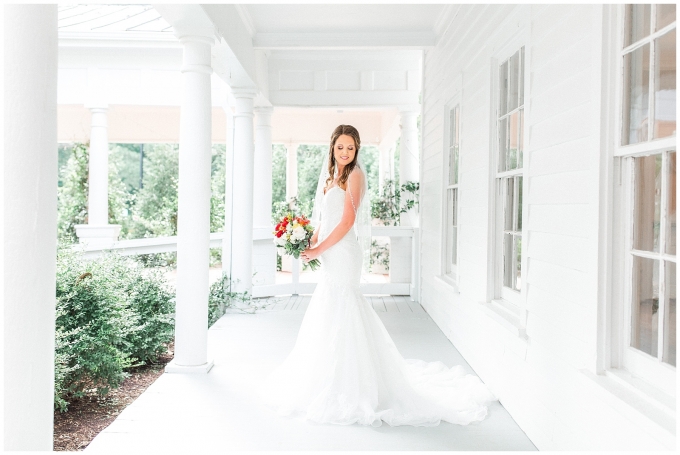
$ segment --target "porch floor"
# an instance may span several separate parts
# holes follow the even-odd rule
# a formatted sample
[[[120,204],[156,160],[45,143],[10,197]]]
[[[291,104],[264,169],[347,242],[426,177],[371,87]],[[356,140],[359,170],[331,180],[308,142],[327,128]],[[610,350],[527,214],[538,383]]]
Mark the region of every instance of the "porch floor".
[[[486,420],[465,426],[443,423],[436,427],[391,427],[386,424],[377,428],[356,425],[346,426],[312,424],[303,420],[280,417],[261,404],[256,392],[257,387],[267,374],[283,361],[294,345],[301,322],[310,297],[306,296],[269,298],[267,307],[250,314],[234,311],[226,315],[210,328],[208,335],[209,356],[214,360],[214,366],[208,375],[163,374],[108,427],[99,434],[85,450],[90,452],[147,453],[181,452],[190,453],[236,450],[537,450],[500,403],[491,404]],[[471,368],[420,305],[398,296],[370,296],[372,303],[400,351],[407,358],[416,358],[428,361],[440,360],[449,366],[460,364],[473,373]]]

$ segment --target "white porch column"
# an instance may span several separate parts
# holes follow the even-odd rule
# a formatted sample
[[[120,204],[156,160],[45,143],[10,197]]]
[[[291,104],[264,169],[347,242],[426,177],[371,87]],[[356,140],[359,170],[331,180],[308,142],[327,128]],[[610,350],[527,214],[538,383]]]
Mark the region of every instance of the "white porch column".
[[[4,94],[3,213],[4,282],[3,287],[4,317],[4,451],[53,451],[54,362],[57,207],[57,46],[57,5],[4,5]]]
[[[378,148],[379,150],[379,194],[382,194],[385,179],[390,179],[394,176],[392,170],[393,162],[392,157],[393,153],[389,153],[393,150],[393,146],[386,144],[380,144]]]
[[[231,107],[227,105],[224,109],[226,114],[226,126],[225,181],[225,220],[224,235],[222,245],[222,273],[231,277],[232,273],[232,228],[233,216],[232,212],[233,200],[233,171],[234,149],[234,117]]]
[[[289,143],[285,145],[287,150],[286,171],[286,201],[288,202],[293,197],[298,197],[298,183],[297,160],[297,151],[299,144],[295,143]],[[286,272],[293,272],[295,282],[295,277],[298,272],[297,267],[294,270],[294,266],[296,263],[291,256],[285,254],[282,258],[282,262],[281,271]]]
[[[255,162],[254,175],[254,200],[253,204],[254,216],[254,229],[258,235],[253,246],[253,269],[256,273],[253,279],[254,284],[261,285],[275,285],[276,271],[276,248],[273,242],[271,215],[272,197],[272,127],[271,120],[273,108],[269,107],[259,107],[254,109],[255,113],[255,145],[254,158]]]
[[[88,106],[91,112],[91,127],[88,166],[89,170],[88,185],[88,220],[86,225],[75,225],[76,232],[81,243],[86,243],[92,246],[111,246],[118,238],[121,226],[109,224],[108,189],[109,180],[108,159],[109,151],[107,117],[108,106],[104,103],[95,103]]]
[[[255,136],[254,140],[255,144],[254,158],[255,162],[254,177],[256,184],[254,188],[254,228],[271,228],[272,181],[272,129],[271,118],[273,109],[270,107],[259,107],[254,109],[255,115]]]
[[[178,204],[178,227],[175,336],[175,355],[173,361],[166,366],[166,372],[177,373],[207,373],[214,363],[207,356],[208,304],[209,280],[209,256],[211,177],[211,123],[212,119],[211,92],[211,47],[214,39],[204,36],[190,35],[179,37],[183,47],[183,63],[182,67],[183,91],[180,122]]]
[[[418,147],[417,112],[410,110],[402,110],[401,115],[401,129],[400,142],[399,185],[409,181],[419,181],[419,156]],[[390,241],[390,282],[411,282],[413,275],[413,239],[406,237],[393,237]],[[418,220],[414,208],[401,216],[401,225],[418,227]]]
[[[253,250],[253,222],[254,160],[253,103],[256,92],[255,88],[232,88],[232,92],[236,100],[234,119],[234,149],[233,214],[235,221],[232,226],[232,278],[239,281],[233,284],[233,288],[238,292],[249,291],[252,296]]]
[[[417,122],[418,112],[414,111],[406,110],[401,112],[400,160],[399,172],[400,174],[400,185],[408,181],[419,181],[419,158],[418,135]],[[414,209],[401,217],[401,225],[406,226],[417,226],[417,217]]]
[[[289,201],[293,197],[297,197],[298,193],[298,183],[297,160],[297,150],[299,144],[295,143],[286,144],[287,151],[286,172],[286,201]]]

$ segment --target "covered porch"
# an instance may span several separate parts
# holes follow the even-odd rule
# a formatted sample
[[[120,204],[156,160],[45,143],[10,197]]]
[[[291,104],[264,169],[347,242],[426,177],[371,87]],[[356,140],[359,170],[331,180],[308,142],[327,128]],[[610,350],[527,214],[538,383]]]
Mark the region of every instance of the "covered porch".
[[[537,450],[530,440],[499,402],[492,403],[486,420],[465,426],[452,425],[445,422],[436,427],[391,427],[385,424],[378,428],[358,426],[315,425],[302,420],[281,417],[262,405],[257,395],[257,387],[267,374],[283,360],[293,347],[310,295],[283,297],[254,304],[263,308],[251,315],[233,310],[223,317],[208,330],[208,350],[215,363],[208,375],[163,375],[119,415],[115,421],[95,438],[85,450],[91,453],[107,452],[124,453],[135,451],[149,453],[177,452],[196,453],[238,450],[360,450],[364,451],[439,450]],[[404,357],[432,361],[439,360],[450,366],[461,364],[470,374],[474,371],[419,304],[405,297],[369,296],[370,300]]]

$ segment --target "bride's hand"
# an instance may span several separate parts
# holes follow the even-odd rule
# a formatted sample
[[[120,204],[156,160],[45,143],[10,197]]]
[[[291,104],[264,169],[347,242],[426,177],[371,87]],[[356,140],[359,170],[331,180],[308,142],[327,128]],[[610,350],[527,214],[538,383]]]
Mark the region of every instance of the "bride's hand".
[[[305,262],[309,262],[317,258],[320,256],[320,252],[319,252],[317,247],[313,247],[315,248],[308,248],[303,251],[300,256]]]

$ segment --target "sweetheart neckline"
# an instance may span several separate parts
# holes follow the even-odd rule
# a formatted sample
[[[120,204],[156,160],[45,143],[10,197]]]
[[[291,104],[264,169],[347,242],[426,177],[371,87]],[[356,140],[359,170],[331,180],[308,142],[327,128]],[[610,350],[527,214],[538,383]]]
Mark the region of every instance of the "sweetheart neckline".
[[[346,190],[343,190],[343,189],[336,185],[337,186],[333,186],[327,189],[325,194],[324,195],[324,196],[328,194],[331,189],[336,188],[340,189],[341,191],[346,192]]]

